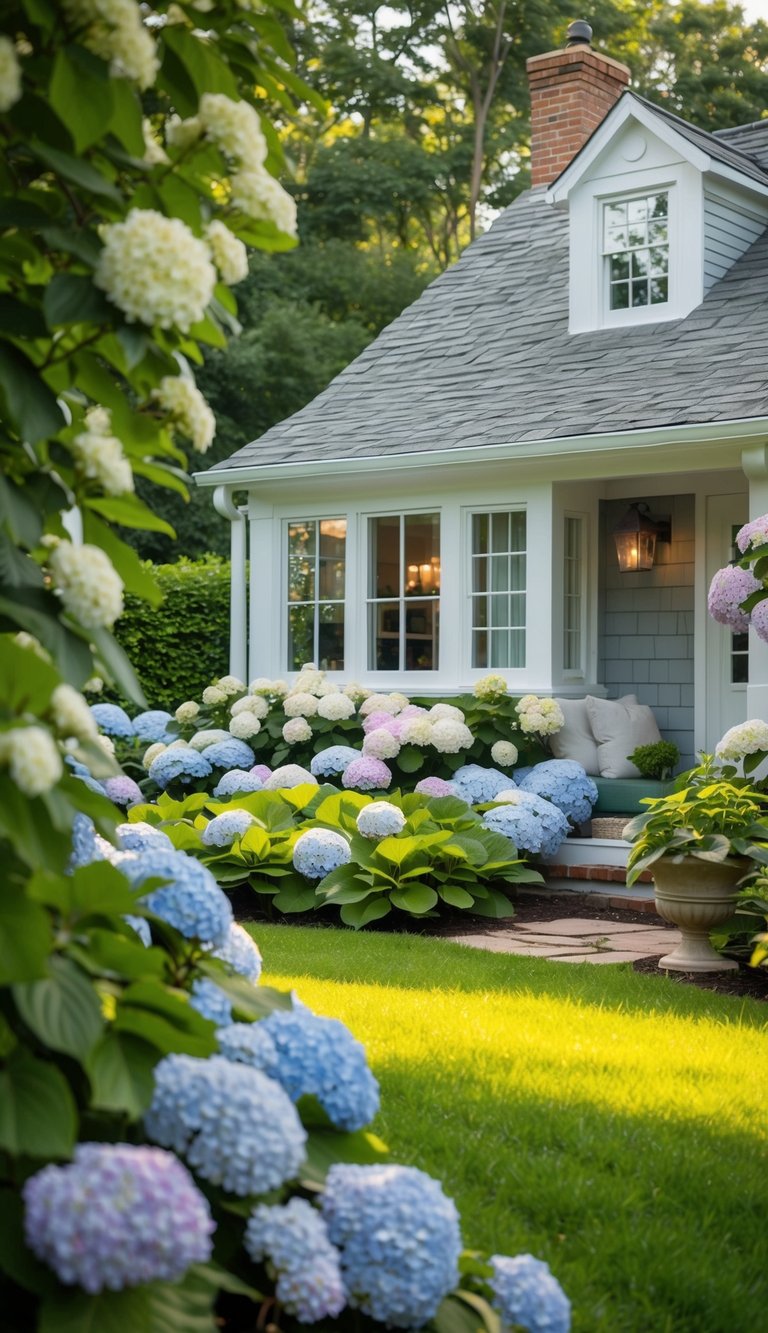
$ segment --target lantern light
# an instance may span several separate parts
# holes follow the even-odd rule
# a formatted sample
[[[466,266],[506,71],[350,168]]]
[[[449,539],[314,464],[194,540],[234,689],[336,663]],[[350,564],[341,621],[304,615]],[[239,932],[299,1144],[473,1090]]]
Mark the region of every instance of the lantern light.
[[[649,506],[645,501],[631,503],[623,519],[613,530],[620,572],[631,572],[649,570],[654,566],[657,541],[671,541],[670,520],[667,518],[655,519],[650,516]]]

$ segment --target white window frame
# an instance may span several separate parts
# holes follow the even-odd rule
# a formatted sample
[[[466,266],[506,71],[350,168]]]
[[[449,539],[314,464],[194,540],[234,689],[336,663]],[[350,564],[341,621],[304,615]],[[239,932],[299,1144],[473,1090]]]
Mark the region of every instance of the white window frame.
[[[652,190],[638,189],[622,196],[613,196],[608,199],[603,198],[600,204],[599,239],[602,256],[601,296],[606,324],[613,324],[615,315],[621,315],[621,323],[637,323],[636,316],[639,311],[652,311],[655,317],[663,317],[672,297],[672,281],[671,210],[672,206],[669,189]],[[667,225],[667,240],[664,244],[667,254],[667,271],[668,295],[666,301],[623,308],[611,309],[610,255],[605,249],[606,213],[609,207],[620,204],[628,204],[640,200],[644,200],[654,195],[666,195],[667,203],[667,211],[665,220]],[[628,248],[615,254],[632,255],[634,248]],[[628,279],[628,294],[631,302],[631,279]]]
[[[589,541],[589,528],[588,515],[581,511],[564,510],[562,514],[562,604],[563,613],[562,642],[563,680],[586,679],[588,617]],[[569,520],[578,521],[580,528],[580,586],[579,590],[580,604],[579,628],[580,642],[579,664],[575,667],[567,667],[566,662],[566,651],[565,603],[567,595],[566,564],[567,556],[566,525]]]
[[[318,527],[318,546],[317,559],[319,559],[319,525],[326,521],[342,521],[346,523],[345,546],[344,597],[331,599],[325,604],[318,599],[319,586],[318,571],[316,566],[314,609],[313,655],[311,659],[317,663],[319,640],[319,606],[324,604],[341,605],[344,611],[342,618],[345,667],[335,670],[328,670],[327,674],[332,678],[343,678],[349,674],[348,661],[350,644],[349,625],[349,602],[350,598],[349,575],[350,535],[351,523],[349,514],[336,512],[318,514],[303,510],[300,516],[293,514],[282,517],[279,527],[281,549],[279,566],[280,570],[280,674],[297,675],[301,668],[288,666],[290,622],[289,613],[291,606],[312,605],[312,603],[291,603],[288,597],[290,570],[289,531],[291,526],[300,523],[316,523]]]
[[[525,501],[508,501],[504,503],[487,503],[479,501],[463,507],[462,578],[462,600],[464,611],[462,618],[463,676],[472,682],[492,673],[502,675],[511,686],[524,682],[530,673],[530,651],[531,533],[529,504]],[[473,667],[473,629],[473,519],[478,514],[507,513],[525,513],[526,525],[525,635],[524,664],[520,667]]]
[[[363,670],[365,675],[382,682],[382,690],[388,677],[411,683],[423,680],[425,684],[437,681],[443,668],[443,566],[444,514],[442,505],[430,504],[426,502],[422,505],[405,508],[390,508],[385,510],[361,513],[361,538],[365,550],[364,573],[361,603],[363,607],[362,625],[363,645]],[[437,608],[437,632],[434,638],[438,666],[425,671],[405,667],[406,610],[409,600],[400,589],[397,597],[375,597],[370,595],[374,571],[373,565],[372,522],[384,518],[398,518],[400,522],[399,550],[400,578],[405,573],[405,519],[410,516],[431,515],[438,519],[440,562],[440,587],[436,596],[425,595],[421,600],[435,604]],[[384,602],[397,602],[399,611],[398,652],[398,668],[381,668],[371,665],[370,608]],[[417,683],[411,687],[418,689]]]

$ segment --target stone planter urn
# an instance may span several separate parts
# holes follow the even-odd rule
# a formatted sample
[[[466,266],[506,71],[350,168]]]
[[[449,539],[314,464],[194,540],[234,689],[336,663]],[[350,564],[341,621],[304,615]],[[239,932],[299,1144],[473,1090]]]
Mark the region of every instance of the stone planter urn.
[[[694,972],[710,972],[737,969],[738,963],[717,953],[709,942],[709,932],[731,918],[736,900],[738,882],[747,873],[750,863],[746,858],[731,859],[721,862],[710,862],[692,856],[678,860],[662,856],[652,866],[657,910],[662,917],[679,928],[682,936],[680,944],[670,953],[661,958],[658,965],[661,969]]]

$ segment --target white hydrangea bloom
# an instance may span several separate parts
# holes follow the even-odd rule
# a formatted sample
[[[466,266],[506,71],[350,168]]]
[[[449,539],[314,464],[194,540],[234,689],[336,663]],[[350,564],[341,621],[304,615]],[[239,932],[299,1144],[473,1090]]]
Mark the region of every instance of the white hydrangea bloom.
[[[315,696],[307,692],[290,693],[283,701],[283,711],[288,718],[302,716],[306,717],[315,716],[318,712],[318,701]]]
[[[202,701],[208,707],[215,707],[226,703],[227,699],[227,695],[225,691],[217,685],[210,685],[203,690],[202,695]]]
[[[113,739],[109,736],[105,734],[99,734],[96,739],[99,745],[111,759],[115,756],[115,745]]]
[[[290,745],[307,741],[312,737],[312,729],[310,725],[303,716],[298,716],[289,719],[282,727],[282,736],[286,743]]]
[[[6,112],[20,99],[22,91],[21,70],[13,42],[6,36],[0,36],[0,113]]]
[[[355,711],[355,705],[351,698],[340,692],[326,694],[319,699],[318,706],[318,715],[328,720],[336,721],[346,719],[354,715]]]
[[[178,218],[169,218],[154,210],[133,208],[123,221],[105,226],[102,233],[104,243],[94,275],[94,282],[125,315],[129,321],[169,329],[175,326],[183,332],[202,319],[213,294],[216,282],[216,273],[206,244],[194,236],[190,228]]]
[[[165,129],[166,142],[172,147],[177,147],[183,152],[201,137],[204,128],[198,116],[182,120],[175,112],[166,120]]]
[[[362,750],[364,755],[383,760],[396,757],[400,751],[401,745],[399,740],[388,731],[382,728],[373,731],[366,735],[363,741]]]
[[[231,178],[232,203],[254,220],[273,222],[279,231],[293,237],[297,236],[296,211],[296,200],[264,168],[239,172]]]
[[[398,706],[398,711],[401,711],[410,705],[410,700],[407,696],[400,692],[391,692],[388,697],[392,701]]]
[[[231,735],[227,730],[213,728],[197,732],[188,742],[191,747],[201,752],[210,745],[229,739]]]
[[[385,712],[393,716],[402,711],[401,705],[389,695],[369,694],[359,708],[359,716],[365,717],[375,712]]]
[[[108,62],[113,76],[128,78],[144,91],[153,85],[159,69],[159,60],[155,42],[150,32],[143,24],[140,7],[136,0],[65,0],[65,8],[72,19],[87,26],[83,42],[92,52]]]
[[[268,150],[258,113],[248,102],[234,100],[222,94],[204,93],[200,101],[198,116],[204,131],[225,156],[248,172],[259,172],[265,162]]]
[[[190,700],[186,701],[179,705],[175,711],[175,717],[178,722],[183,723],[193,722],[200,712],[200,707],[198,703]]]
[[[290,689],[290,694],[309,693],[319,696],[324,680],[325,673],[316,669],[313,664],[305,664]]]
[[[0,762],[8,765],[11,778],[25,795],[35,797],[51,789],[63,775],[63,763],[61,754],[50,733],[42,726],[23,726],[0,733]]]
[[[231,707],[231,715],[235,717],[243,713],[249,713],[261,720],[266,717],[269,711],[269,707],[266,701],[263,697],[256,695],[248,695],[237,700]]]
[[[329,681],[323,680],[313,692],[320,698],[333,694],[339,694],[340,692],[339,686]]]
[[[224,690],[227,695],[231,696],[244,693],[246,689],[245,683],[235,676],[230,674],[221,677],[215,683],[219,689]]]
[[[269,694],[272,682],[268,677],[256,677],[248,684],[248,689],[251,694],[260,696]]]
[[[100,694],[103,690],[104,686],[104,682],[102,678],[96,675],[88,679],[82,687],[84,693]]]
[[[205,234],[217,269],[223,282],[228,285],[235,285],[245,279],[249,272],[248,256],[246,246],[230,230],[225,224],[218,220],[214,220],[208,226]]]
[[[209,405],[191,377],[184,375],[163,377],[151,395],[171,417],[172,422],[185,437],[189,439],[197,452],[204,453],[210,446],[216,433],[216,419]]]
[[[494,762],[502,767],[511,767],[517,762],[518,756],[518,749],[513,743],[502,740],[498,740],[491,748],[491,756]]]
[[[354,703],[361,704],[370,697],[371,691],[365,687],[356,682],[351,682],[343,687],[343,693],[353,700]]]
[[[564,716],[558,703],[552,698],[540,698],[534,695],[525,695],[518,703],[515,710],[519,717],[521,730],[526,734],[534,733],[545,735],[553,734],[560,730],[564,724]]]
[[[491,673],[478,680],[474,686],[474,694],[479,700],[488,702],[498,699],[507,693],[508,687],[507,682],[501,674]]]
[[[441,753],[456,753],[471,746],[474,738],[468,727],[463,723],[450,718],[442,718],[432,725],[431,743],[436,750]]]
[[[54,586],[59,593],[66,611],[85,628],[110,628],[123,611],[123,583],[105,552],[99,547],[87,544],[77,546],[63,539],[52,550],[49,561]]]
[[[737,725],[729,729],[715,747],[715,755],[721,759],[737,762],[751,754],[763,752],[768,753],[768,723],[760,719],[753,719]]]
[[[424,747],[432,744],[433,723],[426,717],[415,717],[407,722],[402,733],[402,739],[403,743]]]
[[[151,764],[158,755],[164,752],[167,746],[159,741],[149,746],[145,752],[142,759],[142,766],[148,772]]]
[[[149,119],[145,116],[142,121],[142,128],[145,147],[144,161],[151,165],[164,165],[169,163],[169,159],[165,151],[155,135],[154,129]]]
[[[51,696],[50,710],[54,725],[61,736],[68,738],[73,737],[83,741],[95,741],[98,735],[98,728],[88,705],[82,694],[67,684],[60,684],[54,690]]]
[[[440,703],[430,707],[428,715],[434,723],[441,720],[452,720],[458,722],[464,722],[465,716],[461,709],[445,703]]]
[[[97,481],[107,495],[117,496],[134,491],[134,482],[131,464],[125,455],[121,441],[112,434],[110,413],[104,408],[94,407],[85,414],[85,430],[77,435],[70,446],[74,455],[77,471],[87,479]]]
[[[259,719],[249,712],[245,712],[231,718],[229,725],[229,731],[231,735],[240,740],[247,740],[260,732],[261,726]]]

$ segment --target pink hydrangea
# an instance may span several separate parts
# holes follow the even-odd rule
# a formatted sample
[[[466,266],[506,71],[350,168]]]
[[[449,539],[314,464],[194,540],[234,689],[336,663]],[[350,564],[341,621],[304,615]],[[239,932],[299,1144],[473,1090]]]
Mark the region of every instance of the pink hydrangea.
[[[263,782],[271,775],[271,770],[266,764],[256,764],[248,771],[252,774],[257,777]]]
[[[428,712],[426,708],[413,704],[408,704],[401,712],[398,716],[398,721],[410,720],[420,716],[426,716]]]
[[[764,515],[747,523],[740,529],[736,537],[736,544],[743,555],[749,550],[753,550],[768,544],[768,515]]]
[[[433,797],[454,796],[458,794],[458,790],[455,783],[434,776],[421,779],[415,786],[415,792]]]
[[[346,789],[367,790],[385,790],[391,785],[392,775],[386,764],[381,760],[368,756],[364,756],[351,762],[342,775],[342,784]]]
[[[387,713],[380,711],[369,714],[362,723],[363,730],[366,735],[376,730],[383,729],[389,730],[392,735],[396,734],[393,728],[399,726],[398,719]]]
[[[749,626],[749,616],[740,609],[740,604],[753,592],[761,588],[762,584],[748,571],[735,566],[727,566],[717,572],[711,582],[708,597],[708,612],[717,622],[729,627],[735,632],[746,632]]]
[[[750,622],[758,637],[764,641],[768,642],[768,599],[757,604],[751,613],[751,618]]]

